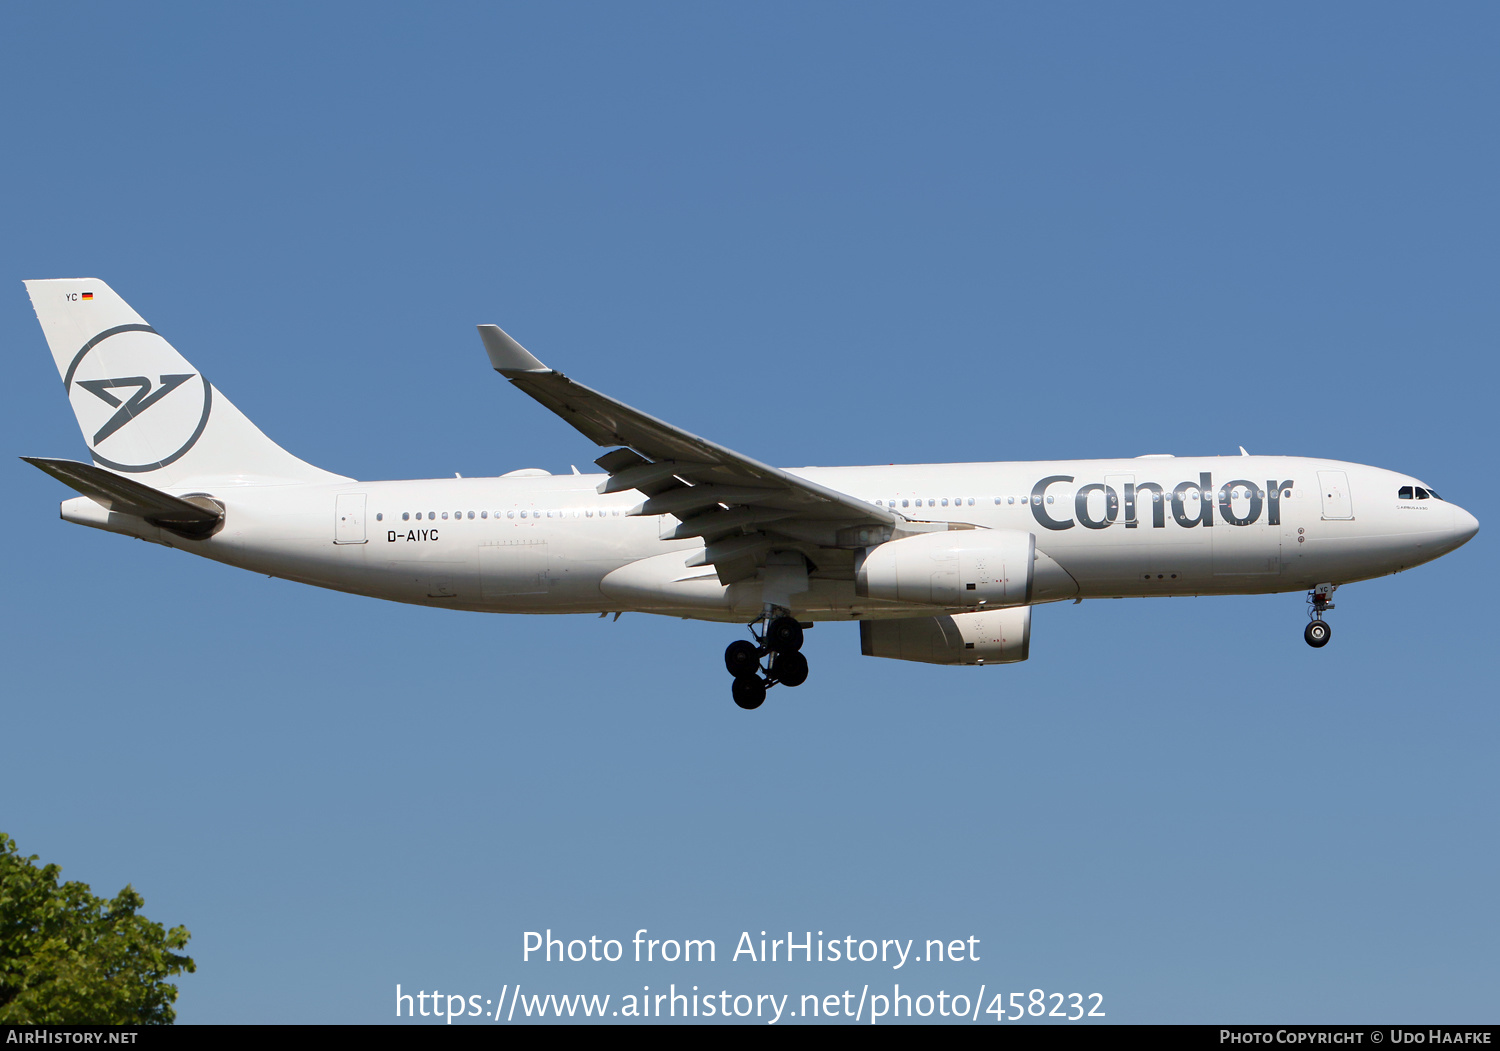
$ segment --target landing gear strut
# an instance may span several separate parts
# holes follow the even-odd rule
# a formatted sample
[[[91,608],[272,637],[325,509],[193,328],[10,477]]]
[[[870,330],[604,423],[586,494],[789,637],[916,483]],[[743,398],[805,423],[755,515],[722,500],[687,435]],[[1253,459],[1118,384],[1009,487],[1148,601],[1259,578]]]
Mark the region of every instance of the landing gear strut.
[[[808,662],[800,652],[803,641],[803,626],[783,608],[773,607],[749,628],[756,641],[738,640],[730,644],[725,651],[725,667],[734,678],[732,693],[735,703],[743,709],[752,710],[763,704],[768,688],[777,684],[793,687],[803,684],[808,676]],[[757,634],[756,624],[764,625]]]
[[[1337,584],[1326,583],[1316,586],[1308,595],[1307,602],[1309,606],[1309,622],[1304,632],[1304,638],[1308,645],[1315,648],[1321,648],[1331,640],[1331,626],[1323,618],[1324,613],[1335,608],[1330,600],[1333,593],[1338,588]]]

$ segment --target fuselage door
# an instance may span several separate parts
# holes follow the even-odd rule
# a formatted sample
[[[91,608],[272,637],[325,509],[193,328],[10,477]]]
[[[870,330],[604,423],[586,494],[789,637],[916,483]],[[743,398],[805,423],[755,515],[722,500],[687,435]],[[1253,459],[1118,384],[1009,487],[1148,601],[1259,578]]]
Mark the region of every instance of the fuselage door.
[[[366,493],[347,494],[336,495],[335,544],[366,544],[365,514]]]
[[[1346,472],[1340,471],[1328,470],[1318,472],[1322,505],[1322,519],[1327,520],[1347,520],[1353,518],[1352,501]]]

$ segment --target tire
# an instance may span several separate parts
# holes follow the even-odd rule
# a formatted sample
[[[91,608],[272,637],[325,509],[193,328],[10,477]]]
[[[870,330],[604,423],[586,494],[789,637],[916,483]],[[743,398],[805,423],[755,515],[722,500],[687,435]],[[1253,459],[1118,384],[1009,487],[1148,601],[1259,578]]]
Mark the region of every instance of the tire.
[[[771,673],[780,684],[790,687],[801,686],[807,679],[809,671],[807,659],[799,652],[777,654],[772,664]]]
[[[736,640],[727,647],[724,656],[726,668],[733,678],[737,678],[756,675],[759,669],[760,649],[747,640]]]
[[[766,696],[766,682],[757,676],[745,676],[734,679],[732,690],[734,702],[744,710],[753,710],[761,706]]]
[[[1316,620],[1309,622],[1304,632],[1304,638],[1308,645],[1314,648],[1320,648],[1328,644],[1331,637],[1331,626],[1324,621]]]
[[[764,641],[767,648],[778,653],[789,653],[799,651],[803,644],[803,630],[798,622],[792,617],[777,617],[768,625]]]

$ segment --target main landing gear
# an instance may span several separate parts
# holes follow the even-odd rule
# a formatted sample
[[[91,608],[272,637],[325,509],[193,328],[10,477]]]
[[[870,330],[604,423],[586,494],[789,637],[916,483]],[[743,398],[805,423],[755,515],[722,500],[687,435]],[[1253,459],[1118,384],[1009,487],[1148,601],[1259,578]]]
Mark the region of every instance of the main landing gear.
[[[738,640],[730,644],[725,651],[725,667],[734,678],[732,693],[735,703],[743,709],[752,710],[763,704],[768,687],[779,684],[794,688],[805,682],[808,676],[808,662],[800,651],[803,641],[803,626],[787,611],[779,608],[756,623],[764,624],[763,630],[757,635],[753,624],[750,629],[756,641]],[[767,660],[763,673],[762,658]]]
[[[1304,638],[1308,645],[1315,648],[1321,648],[1331,640],[1331,626],[1323,618],[1324,613],[1335,608],[1330,600],[1333,592],[1337,590],[1338,585],[1329,583],[1316,586],[1308,595],[1307,602],[1309,606],[1309,622],[1304,632]]]

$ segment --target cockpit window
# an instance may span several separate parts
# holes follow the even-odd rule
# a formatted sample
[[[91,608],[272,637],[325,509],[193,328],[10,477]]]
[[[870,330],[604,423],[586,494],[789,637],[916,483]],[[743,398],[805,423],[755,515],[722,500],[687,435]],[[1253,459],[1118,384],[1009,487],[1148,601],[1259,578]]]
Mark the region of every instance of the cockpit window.
[[[1398,499],[1407,500],[1413,499],[1413,486],[1402,486],[1398,492]]]
[[[1436,491],[1428,489],[1430,496],[1434,499],[1442,500],[1442,499]]]
[[[1427,490],[1421,487],[1415,487],[1415,493],[1416,499],[1423,500],[1430,498]]]

